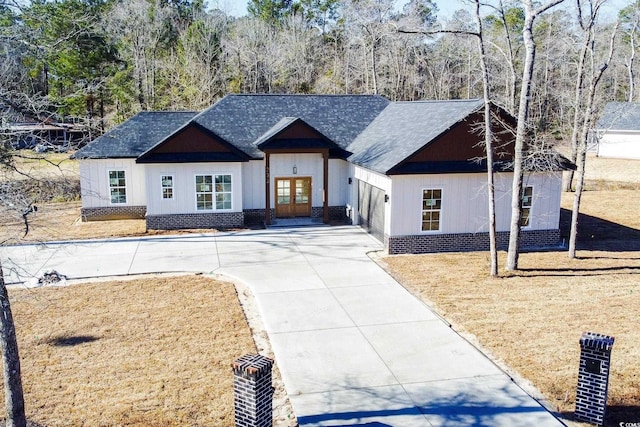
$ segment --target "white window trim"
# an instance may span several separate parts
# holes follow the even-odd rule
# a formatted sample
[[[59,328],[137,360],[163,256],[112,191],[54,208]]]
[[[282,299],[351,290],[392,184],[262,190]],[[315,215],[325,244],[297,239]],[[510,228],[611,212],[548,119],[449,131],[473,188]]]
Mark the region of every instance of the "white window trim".
[[[443,225],[443,217],[442,213],[444,209],[444,187],[423,187],[420,192],[420,196],[419,227],[420,232],[424,234],[435,234],[442,233]],[[439,230],[422,230],[422,213],[424,212],[423,205],[424,190],[439,190],[441,193],[441,206],[439,210],[440,214],[439,223]]]
[[[160,175],[160,199],[164,201],[174,200],[175,198],[175,178],[174,174],[168,173],[163,173],[161,174]],[[164,187],[163,182],[163,178],[166,177],[171,177],[171,180],[172,184],[170,188],[172,189],[172,196],[169,198],[165,198],[164,195],[164,189],[170,187]]]
[[[520,225],[520,229],[531,229],[533,222],[533,211],[534,203],[536,195],[536,190],[534,185],[523,185],[522,190],[523,195],[526,188],[531,187],[531,202],[529,208],[529,221],[527,226]],[[521,222],[522,220],[522,213],[524,209],[523,201],[521,199]]]
[[[108,192],[107,196],[111,205],[115,205],[120,206],[127,205],[129,202],[128,178],[129,172],[125,169],[119,169],[113,168],[107,170],[107,192]],[[124,187],[111,187],[111,180],[110,176],[111,172],[124,172],[124,177],[125,183]],[[114,203],[111,196],[111,188],[124,188],[125,192],[125,202],[121,203]]]
[[[216,173],[213,175],[214,195],[214,210],[221,211],[233,211],[233,193],[234,179],[233,174],[229,173]],[[231,191],[227,192],[220,192],[220,194],[230,194],[231,200],[231,206],[227,209],[217,209],[217,203],[216,196],[218,193],[215,188],[216,182],[216,178],[220,176],[226,176],[230,176],[231,182]]]
[[[194,174],[193,179],[194,188],[192,193],[194,197],[194,206],[196,212],[212,212],[216,211],[223,212],[232,212],[234,204],[234,196],[233,191],[235,178],[233,173],[227,172],[200,172]],[[231,207],[228,209],[216,209],[216,194],[218,194],[215,189],[216,181],[216,177],[227,175],[231,177],[231,191],[229,192],[231,196]],[[197,197],[198,193],[197,189],[196,177],[200,176],[212,176],[212,209],[198,209],[198,202]]]
[[[209,172],[205,173],[195,173],[193,180],[194,186],[194,190],[192,194],[194,195],[194,207],[196,212],[210,212],[215,210],[215,193],[214,188],[215,184],[214,179],[214,174]],[[197,198],[199,192],[197,186],[197,176],[204,176],[204,177],[208,176],[212,177],[211,191],[212,197],[212,205],[211,209],[198,209],[198,196]]]

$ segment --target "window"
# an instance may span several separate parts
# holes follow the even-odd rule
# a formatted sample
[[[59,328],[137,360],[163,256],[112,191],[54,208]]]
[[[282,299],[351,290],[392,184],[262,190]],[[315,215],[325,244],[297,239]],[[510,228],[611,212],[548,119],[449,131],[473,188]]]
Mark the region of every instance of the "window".
[[[231,179],[231,175],[216,175],[215,178],[216,206],[216,210],[232,209],[232,196]]]
[[[165,199],[173,199],[173,176],[171,175],[163,175],[161,176],[162,198]]]
[[[422,231],[436,231],[440,230],[440,218],[442,198],[442,189],[424,189],[422,197]]]
[[[215,201],[215,210],[228,210],[232,209],[232,180],[231,175],[226,174],[224,175],[196,175],[196,205],[197,210],[213,210]]]
[[[213,210],[213,180],[211,175],[198,175],[195,177],[196,181],[196,206],[197,210]]]
[[[126,203],[126,186],[125,171],[120,170],[114,171],[109,171],[109,180],[110,200],[112,204],[122,204]]]
[[[530,226],[530,217],[533,198],[533,187],[529,186],[525,186],[523,190],[522,201],[522,213],[520,222],[520,226],[525,227]]]

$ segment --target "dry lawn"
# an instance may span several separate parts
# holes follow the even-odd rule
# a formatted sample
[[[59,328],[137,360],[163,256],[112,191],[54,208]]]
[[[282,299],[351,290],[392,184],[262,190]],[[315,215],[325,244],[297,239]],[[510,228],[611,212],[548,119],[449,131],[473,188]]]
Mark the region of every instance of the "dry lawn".
[[[638,312],[640,305],[640,217],[636,201],[640,191],[622,190],[618,191],[592,191],[584,193],[581,222],[586,224],[581,234],[579,259],[569,260],[565,252],[524,253],[520,259],[520,271],[493,279],[488,277],[489,263],[488,253],[454,253],[388,257],[384,259],[391,272],[416,295],[428,302],[458,329],[476,336],[482,346],[518,374],[533,382],[557,410],[570,418],[574,408],[580,348],[579,341],[582,332],[590,331],[612,335],[616,340],[613,350],[607,418],[607,425],[618,427],[620,422],[640,422],[640,331]],[[570,206],[572,194],[566,194],[562,205]],[[505,261],[505,254],[501,254],[501,267]]]
[[[144,279],[25,290],[10,290],[21,355],[27,415],[30,420],[45,426],[222,426],[233,425],[233,393],[230,363],[240,355],[257,352],[252,337],[232,284],[219,282],[199,276]]]
[[[45,153],[36,153],[31,150],[18,150],[13,157],[13,165],[18,172],[4,169],[0,175],[0,180],[7,179],[15,180],[18,179],[52,179],[64,177],[70,179],[74,178],[79,179],[79,164],[77,160],[70,159],[71,153],[57,153],[53,152]]]
[[[123,220],[82,222],[80,216],[81,202],[76,202],[39,204],[37,213],[29,215],[29,233],[25,236],[25,225],[21,216],[16,214],[5,216],[0,232],[0,242],[9,243],[40,242],[45,241],[68,240],[130,236],[138,236],[146,234],[145,220]]]

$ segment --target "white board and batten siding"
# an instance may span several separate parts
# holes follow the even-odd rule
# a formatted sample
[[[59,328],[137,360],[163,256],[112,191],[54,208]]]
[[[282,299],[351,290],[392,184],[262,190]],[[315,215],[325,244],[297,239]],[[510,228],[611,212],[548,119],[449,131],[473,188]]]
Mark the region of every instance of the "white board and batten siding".
[[[383,191],[390,199],[392,196],[392,181],[391,177],[370,170],[356,165],[351,164],[351,173],[354,179],[354,184],[350,195],[351,199],[347,206],[352,212],[352,219],[354,224],[358,224],[358,218],[356,213],[358,212],[358,188],[357,181],[361,181],[366,183]],[[385,203],[384,226],[384,234],[390,235],[391,221],[391,206],[389,203]]]
[[[350,189],[349,186],[349,163],[346,161],[338,159],[329,159],[329,198],[328,202],[329,206],[346,206],[348,202]]]
[[[599,135],[598,142],[596,149],[596,155],[600,157],[610,158],[633,159],[640,160],[640,132],[634,131],[608,131]]]
[[[112,159],[81,159],[79,162],[79,169],[80,173],[82,206],[84,208],[91,208],[115,206],[142,206],[146,205],[146,192],[145,165],[135,164],[135,159],[131,158],[116,158]],[[109,171],[125,171],[126,203],[112,204],[110,198]]]
[[[488,199],[486,174],[470,174],[401,175],[392,177],[393,189],[389,204],[392,218],[389,236],[399,236],[429,233],[467,233],[488,232]],[[536,173],[525,176],[523,185],[533,187],[533,199],[530,225],[524,229],[531,230],[557,229],[559,225],[559,211],[561,191],[561,175],[557,173]],[[511,199],[512,173],[495,174],[496,223],[497,231],[508,231],[511,217]],[[421,231],[422,217],[422,195],[424,189],[442,189],[442,202],[440,230],[425,232]]]
[[[232,209],[220,212],[240,212],[243,208],[242,194],[243,190],[243,175],[240,161],[224,163],[191,163],[169,164],[146,164],[146,179],[148,192],[147,211],[148,215],[158,215],[200,213],[205,212],[197,209],[196,202],[195,179],[196,175],[231,175]],[[161,176],[168,175],[173,176],[173,199],[163,199]]]
[[[294,153],[292,154],[271,154],[270,159],[270,174],[271,208],[275,208],[275,178],[311,177],[312,183],[312,207],[323,207],[323,159],[321,154]],[[242,198],[244,209],[265,209],[265,160],[253,160],[242,164],[242,171],[244,186]],[[347,203],[348,170],[348,162],[337,159],[329,159],[329,206],[341,206]]]

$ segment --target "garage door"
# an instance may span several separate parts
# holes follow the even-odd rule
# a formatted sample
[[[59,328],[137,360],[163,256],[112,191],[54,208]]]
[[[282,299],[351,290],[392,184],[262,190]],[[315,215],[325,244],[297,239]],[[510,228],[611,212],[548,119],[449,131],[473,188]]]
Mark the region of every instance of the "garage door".
[[[360,226],[375,237],[382,242],[384,241],[385,203],[385,192],[380,189],[362,181],[358,181],[358,196],[359,200],[358,209],[359,222]]]

